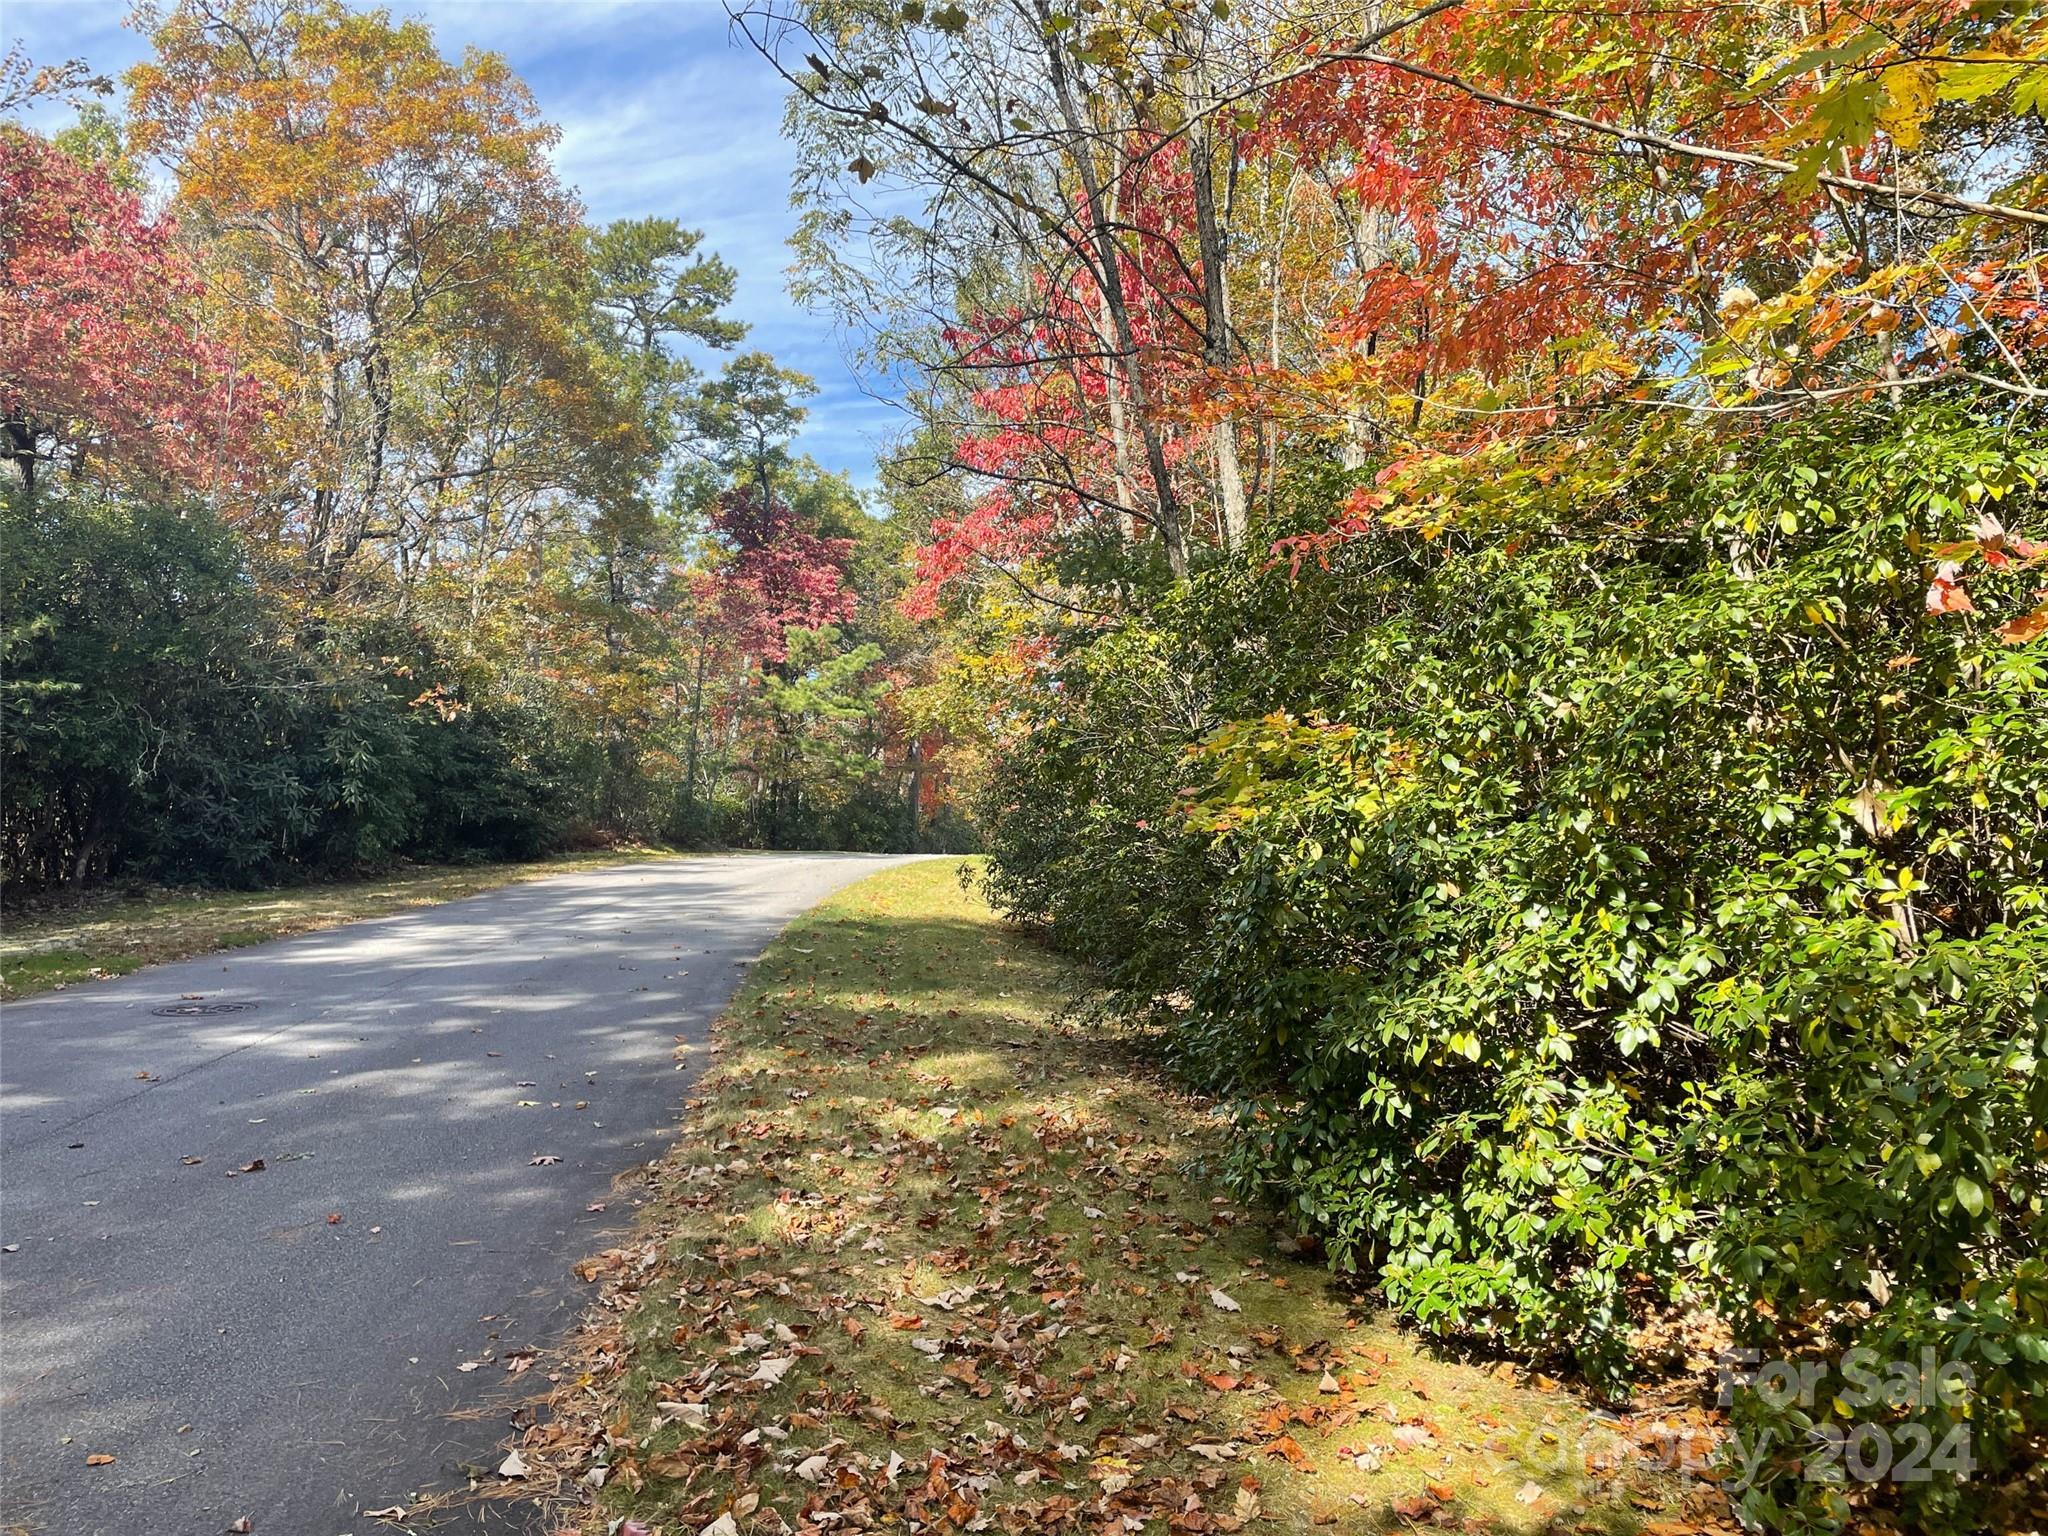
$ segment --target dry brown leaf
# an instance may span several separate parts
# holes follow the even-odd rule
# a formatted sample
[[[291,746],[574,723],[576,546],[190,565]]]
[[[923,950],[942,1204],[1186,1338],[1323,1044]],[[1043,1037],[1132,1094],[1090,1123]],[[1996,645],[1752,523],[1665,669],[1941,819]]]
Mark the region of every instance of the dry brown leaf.
[[[1262,1448],[1266,1455],[1285,1460],[1292,1466],[1301,1471],[1313,1471],[1315,1464],[1312,1458],[1292,1436],[1283,1435],[1271,1441]]]

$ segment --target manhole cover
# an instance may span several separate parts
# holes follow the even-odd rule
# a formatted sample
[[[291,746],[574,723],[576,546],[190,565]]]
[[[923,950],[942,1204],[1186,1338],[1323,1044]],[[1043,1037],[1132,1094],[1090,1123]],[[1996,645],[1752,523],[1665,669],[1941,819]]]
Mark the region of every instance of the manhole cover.
[[[253,1002],[237,1001],[203,1002],[193,1001],[152,1009],[154,1015],[172,1017],[199,1017],[232,1014],[254,1009],[257,1005]]]

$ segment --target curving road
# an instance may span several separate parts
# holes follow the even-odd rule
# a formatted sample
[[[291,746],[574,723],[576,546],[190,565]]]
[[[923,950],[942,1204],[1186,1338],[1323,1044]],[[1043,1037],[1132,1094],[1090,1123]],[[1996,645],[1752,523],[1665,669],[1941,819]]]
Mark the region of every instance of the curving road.
[[[568,1267],[620,1227],[622,1210],[597,1211],[615,1175],[661,1152],[692,1072],[677,1072],[673,1037],[700,1044],[753,957],[788,920],[849,881],[900,860],[852,855],[746,855],[640,864],[553,877],[430,909],[169,965],[7,1006],[0,1019],[0,1529],[73,1536],[216,1536],[246,1517],[257,1536],[335,1536],[393,1530],[364,1513],[462,1482],[463,1466],[489,1459],[504,1415],[448,1416],[506,1401],[509,1361],[560,1336],[583,1303]],[[451,1525],[519,1520],[503,1510],[454,1516]]]

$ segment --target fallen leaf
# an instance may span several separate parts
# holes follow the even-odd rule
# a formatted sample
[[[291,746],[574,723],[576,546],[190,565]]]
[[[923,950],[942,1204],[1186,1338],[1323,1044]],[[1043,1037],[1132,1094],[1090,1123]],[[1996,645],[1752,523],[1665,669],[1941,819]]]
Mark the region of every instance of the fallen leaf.
[[[1236,1313],[1242,1311],[1239,1303],[1220,1289],[1212,1286],[1208,1292],[1208,1298],[1213,1306],[1226,1313]]]
[[[114,1464],[116,1460],[115,1455],[104,1453],[91,1453],[86,1458],[86,1466],[101,1466]]]
[[[760,1361],[754,1374],[748,1380],[773,1385],[779,1383],[795,1363],[796,1356],[786,1357],[765,1357]]]
[[[497,1469],[499,1475],[506,1478],[525,1478],[530,1470],[516,1448],[506,1456]]]
[[[1293,1437],[1284,1435],[1273,1440],[1262,1448],[1266,1455],[1285,1460],[1298,1470],[1313,1470],[1314,1460]]]
[[[1397,1516],[1407,1520],[1421,1520],[1434,1513],[1439,1506],[1438,1501],[1426,1493],[1397,1497],[1390,1501],[1390,1507]]]

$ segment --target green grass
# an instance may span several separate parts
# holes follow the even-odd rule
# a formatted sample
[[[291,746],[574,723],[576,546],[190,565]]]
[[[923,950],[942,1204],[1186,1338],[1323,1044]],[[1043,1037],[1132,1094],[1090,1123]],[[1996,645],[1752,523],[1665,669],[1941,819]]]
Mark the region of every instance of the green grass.
[[[55,899],[6,912],[0,933],[0,998],[14,999],[57,987],[129,973],[144,966],[448,901],[512,883],[590,867],[672,856],[644,847],[573,854],[540,861],[409,868],[378,879],[313,883],[255,891],[172,891]]]
[[[1060,1021],[1071,978],[1050,955],[995,919],[947,859],[898,868],[859,883],[797,923],[767,952],[728,1015],[676,1150],[655,1175],[641,1236],[583,1266],[604,1291],[549,1421],[528,1432],[522,1452],[565,1480],[603,1481],[584,1519],[591,1532],[623,1519],[690,1536],[730,1511],[741,1533],[818,1529],[820,1512],[853,1513],[860,1528],[1101,1529],[1121,1513],[1151,1531],[1290,1527],[1378,1531],[1433,1517],[1457,1530],[1629,1532],[1683,1510],[1688,1494],[1558,1384],[1506,1365],[1474,1366],[1433,1357],[1315,1264],[1280,1257],[1269,1222],[1225,1197],[1210,1177],[1225,1130],[1208,1110],[1147,1071],[1138,1042]]]

